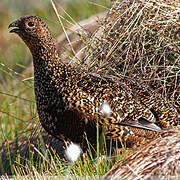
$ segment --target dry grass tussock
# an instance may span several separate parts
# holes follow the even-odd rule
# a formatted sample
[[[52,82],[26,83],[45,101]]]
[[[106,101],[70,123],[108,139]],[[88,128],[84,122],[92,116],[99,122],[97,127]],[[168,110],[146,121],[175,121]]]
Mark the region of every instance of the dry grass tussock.
[[[158,180],[167,179],[178,179],[178,178],[180,174],[180,126],[173,129],[162,132],[161,137],[150,143],[149,145],[142,148],[138,151],[129,157],[127,161],[124,162],[120,161],[115,164],[111,169],[111,170],[106,173],[104,177],[105,180],[112,179],[110,180],[121,179],[126,179],[130,180],[137,179],[160,179]]]
[[[180,15],[180,5],[179,0],[175,0],[171,1],[167,0],[123,0],[121,1],[115,1],[112,7],[102,22],[99,30],[95,32],[89,40],[85,51],[88,52],[87,56],[83,59],[84,65],[88,65],[89,70],[111,73],[122,78],[126,78],[133,79],[142,84],[149,86],[153,89],[162,94],[174,104],[180,111],[180,34],[180,23],[179,19]]]

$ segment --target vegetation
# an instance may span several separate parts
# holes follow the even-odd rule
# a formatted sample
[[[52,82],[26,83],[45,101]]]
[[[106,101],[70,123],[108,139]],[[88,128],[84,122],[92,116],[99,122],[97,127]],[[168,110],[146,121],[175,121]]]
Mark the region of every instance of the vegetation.
[[[140,83],[155,90],[160,93],[168,99],[178,108],[180,107],[180,88],[179,84],[180,80],[180,43],[179,18],[178,14],[180,10],[178,0],[171,1],[161,0],[155,0],[157,1],[150,0],[141,2],[137,0],[133,1],[129,0],[116,1],[104,20],[100,29],[102,31],[102,35],[98,39],[96,33],[90,41],[89,54],[87,61],[94,62],[89,65],[91,69],[96,69],[105,71],[120,77],[120,78],[124,78],[134,79]]]

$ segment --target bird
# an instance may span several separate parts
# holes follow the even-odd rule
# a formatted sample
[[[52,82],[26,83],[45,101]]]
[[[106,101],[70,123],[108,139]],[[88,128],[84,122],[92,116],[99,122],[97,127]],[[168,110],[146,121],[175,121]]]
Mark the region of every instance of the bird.
[[[63,63],[63,59],[59,57],[54,40],[46,23],[39,17],[30,15],[21,17],[10,24],[7,28],[12,28],[9,33],[15,33],[23,40],[29,49],[33,57],[34,75],[34,87],[37,109],[40,122],[43,128],[50,134],[56,138],[74,142],[82,145],[85,144],[85,135],[90,143],[95,144],[97,137],[97,127],[100,134],[104,133],[107,139],[111,139],[130,144],[140,143],[145,139],[154,137],[161,129],[172,128],[178,124],[177,117],[177,112],[173,105],[161,95],[150,89],[139,85],[135,80],[130,80],[126,78],[119,78],[109,74],[89,72],[82,69],[77,69],[68,64]]]

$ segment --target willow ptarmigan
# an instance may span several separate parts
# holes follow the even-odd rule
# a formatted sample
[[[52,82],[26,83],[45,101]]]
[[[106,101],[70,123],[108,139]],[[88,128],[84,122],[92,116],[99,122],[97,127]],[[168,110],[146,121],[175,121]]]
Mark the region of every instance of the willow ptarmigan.
[[[84,134],[86,134],[90,143],[94,143],[96,140],[96,125],[98,120],[100,133],[104,128],[107,139],[118,139],[123,142],[134,141],[140,137],[140,139],[144,137],[152,136],[157,133],[160,129],[171,127],[177,124],[177,113],[175,108],[167,101],[162,96],[151,90],[140,86],[135,82],[126,79],[122,80],[106,74],[89,73],[85,71],[81,71],[74,68],[69,65],[64,64],[58,55],[54,41],[48,28],[45,22],[36,16],[24,16],[10,24],[8,28],[13,27],[10,33],[15,33],[19,35],[31,51],[33,57],[34,71],[34,86],[37,108],[40,121],[45,130],[52,135],[56,137],[66,139],[78,143],[82,143]]]

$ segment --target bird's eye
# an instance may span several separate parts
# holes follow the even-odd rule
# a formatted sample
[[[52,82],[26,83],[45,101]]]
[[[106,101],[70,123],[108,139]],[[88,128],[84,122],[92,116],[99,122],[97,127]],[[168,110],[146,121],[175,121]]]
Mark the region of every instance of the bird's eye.
[[[29,27],[33,27],[34,26],[34,22],[29,22],[28,25]]]

